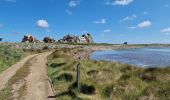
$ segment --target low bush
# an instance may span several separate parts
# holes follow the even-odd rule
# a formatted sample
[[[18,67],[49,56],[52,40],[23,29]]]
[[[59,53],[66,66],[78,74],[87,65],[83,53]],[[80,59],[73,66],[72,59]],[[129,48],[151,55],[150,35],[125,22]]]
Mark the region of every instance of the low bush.
[[[20,49],[16,47],[18,46],[7,44],[0,44],[0,73],[9,67],[13,64],[17,62],[19,60],[24,56],[24,52]]]

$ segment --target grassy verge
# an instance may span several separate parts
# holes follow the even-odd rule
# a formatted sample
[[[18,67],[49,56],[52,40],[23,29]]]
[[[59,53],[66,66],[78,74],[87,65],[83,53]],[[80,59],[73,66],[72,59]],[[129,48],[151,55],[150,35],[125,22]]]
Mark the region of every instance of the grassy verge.
[[[54,85],[54,89],[56,92],[56,99],[63,100],[73,100],[77,99],[84,100],[110,100],[108,99],[115,100],[143,100],[147,99],[152,100],[166,100],[170,99],[170,68],[158,69],[160,68],[149,68],[147,69],[139,68],[132,66],[124,64],[101,61],[85,60],[80,61],[81,67],[81,93],[78,93],[76,87],[76,68],[78,61],[79,60],[73,59],[73,54],[77,52],[77,49],[59,49],[49,56],[48,61],[48,73]]]
[[[8,83],[3,90],[0,90],[0,100],[12,100],[14,99],[19,100],[23,100],[23,95],[25,94],[26,90],[26,84],[25,77],[27,77],[29,75],[30,71],[29,67],[31,64],[31,62],[32,58],[24,64],[24,66],[19,69],[16,73],[8,82]]]
[[[0,44],[0,73],[8,68],[13,64],[15,63],[24,57],[24,52],[20,49],[19,49],[14,46],[7,44]]]
[[[8,43],[4,43],[0,44],[0,73],[7,69],[18,61],[22,59],[24,57],[28,55],[39,53],[45,52],[50,50],[52,49],[47,46],[45,46],[41,49],[38,49],[32,48],[31,47],[29,44],[24,44],[22,45],[26,45],[25,48],[21,46],[21,48],[18,44]],[[36,47],[38,48],[38,45],[36,45],[32,47]],[[26,47],[30,49],[25,49]],[[34,45],[33,43],[32,45]],[[41,45],[43,45],[42,43]]]

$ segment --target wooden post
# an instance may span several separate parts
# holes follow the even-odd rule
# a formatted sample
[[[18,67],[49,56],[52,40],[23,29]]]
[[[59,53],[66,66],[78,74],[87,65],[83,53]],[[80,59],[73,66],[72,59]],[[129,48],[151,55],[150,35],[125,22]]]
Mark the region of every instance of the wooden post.
[[[81,68],[80,61],[77,65],[77,86],[78,92],[82,92],[81,91],[80,78],[80,66]]]

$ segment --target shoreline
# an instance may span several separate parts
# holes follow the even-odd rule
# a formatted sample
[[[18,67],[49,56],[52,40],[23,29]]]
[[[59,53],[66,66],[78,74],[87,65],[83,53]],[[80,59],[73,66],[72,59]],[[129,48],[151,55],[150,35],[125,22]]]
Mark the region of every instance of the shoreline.
[[[123,46],[125,47],[112,48],[106,49],[104,48],[100,49],[102,48],[98,48],[91,53],[90,60],[95,61],[100,61],[98,62],[102,61],[114,63],[125,64],[127,64],[134,67],[141,68],[146,68],[144,69],[149,68],[169,68],[170,66],[170,64],[166,63],[167,64],[159,64],[159,60],[158,63],[147,63],[146,59],[145,61],[137,60],[137,62],[135,61],[126,60],[123,58],[120,59],[124,60],[126,61],[116,60],[118,58],[112,58],[114,59],[105,57],[101,59],[99,58],[101,57],[100,53],[99,54],[96,59],[95,55],[94,57],[92,56],[94,52],[100,52],[104,52],[101,54],[105,54],[105,53],[110,51],[112,52],[116,51],[119,52],[121,50],[126,50],[124,51],[131,49],[129,50],[133,50],[137,51],[135,50],[136,48],[138,52],[138,49],[144,48],[153,49],[165,49],[170,48],[169,46],[151,46],[135,47],[136,46],[127,47]],[[131,59],[131,60],[135,60],[136,59]],[[147,60],[147,55],[146,58]],[[135,58],[137,59],[139,58]],[[133,54],[132,55],[133,57]]]

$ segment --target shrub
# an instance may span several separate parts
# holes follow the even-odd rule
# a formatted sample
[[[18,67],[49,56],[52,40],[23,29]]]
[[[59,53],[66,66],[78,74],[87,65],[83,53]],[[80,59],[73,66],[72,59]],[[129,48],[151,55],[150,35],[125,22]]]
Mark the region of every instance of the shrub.
[[[1,68],[0,66],[0,72],[4,71],[6,69],[10,66],[15,63],[19,60],[24,56],[24,52],[20,49],[16,47],[18,46],[7,44],[1,44],[0,47],[0,64]]]
[[[95,93],[95,87],[92,85],[90,85],[82,84],[81,88],[81,92],[85,94],[90,95]]]
[[[65,73],[62,74],[58,77],[56,78],[60,81],[62,81],[63,80],[67,82],[71,82],[73,80],[73,76],[69,74]]]
[[[109,86],[105,87],[102,91],[102,93],[103,97],[107,98],[111,98],[110,97],[113,91],[113,86]]]

